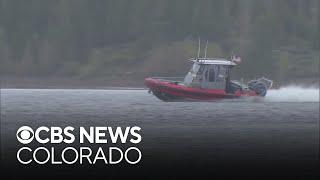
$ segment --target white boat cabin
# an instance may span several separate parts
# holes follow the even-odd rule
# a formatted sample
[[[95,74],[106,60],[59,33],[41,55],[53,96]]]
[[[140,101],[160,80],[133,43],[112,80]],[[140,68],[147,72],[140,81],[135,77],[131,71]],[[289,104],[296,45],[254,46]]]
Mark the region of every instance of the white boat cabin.
[[[184,85],[190,87],[198,87],[206,89],[218,89],[225,90],[227,89],[230,82],[230,76],[231,68],[236,65],[238,65],[234,62],[226,59],[214,58],[197,58],[195,59],[190,59],[194,64],[184,79]]]

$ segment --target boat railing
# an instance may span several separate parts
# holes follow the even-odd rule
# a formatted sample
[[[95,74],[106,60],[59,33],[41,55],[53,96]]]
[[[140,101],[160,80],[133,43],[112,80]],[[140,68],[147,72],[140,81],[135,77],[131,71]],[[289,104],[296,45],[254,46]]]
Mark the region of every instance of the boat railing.
[[[183,82],[184,78],[185,77],[153,77],[151,78],[156,79],[167,82]]]

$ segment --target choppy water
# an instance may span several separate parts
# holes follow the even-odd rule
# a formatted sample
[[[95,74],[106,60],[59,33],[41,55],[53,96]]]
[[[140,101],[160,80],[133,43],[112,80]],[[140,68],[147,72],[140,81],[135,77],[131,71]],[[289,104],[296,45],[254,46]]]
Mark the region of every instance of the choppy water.
[[[129,126],[136,125],[142,127],[143,133],[142,149],[148,153],[144,156],[157,156],[157,153],[185,160],[194,158],[195,153],[206,154],[209,160],[220,160],[226,157],[243,160],[259,160],[263,159],[280,160],[313,160],[318,158],[319,146],[319,89],[312,88],[306,89],[299,87],[289,87],[276,90],[271,90],[264,99],[254,98],[227,100],[212,102],[163,102],[157,99],[145,90],[84,90],[48,89],[1,89],[1,127],[2,149],[4,153],[10,153],[10,149],[14,149],[16,139],[15,134],[18,127],[25,125],[37,127],[42,126]]]

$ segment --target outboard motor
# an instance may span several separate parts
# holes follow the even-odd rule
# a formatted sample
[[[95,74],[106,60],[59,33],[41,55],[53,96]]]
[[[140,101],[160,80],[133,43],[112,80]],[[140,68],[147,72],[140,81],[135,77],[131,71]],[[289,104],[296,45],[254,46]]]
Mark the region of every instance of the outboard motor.
[[[267,91],[267,89],[271,88],[273,83],[274,82],[268,79],[263,77],[263,78],[258,79],[256,80],[252,80],[248,82],[248,88],[253,91],[255,91],[257,95],[264,97],[266,95]]]
[[[263,97],[265,96],[267,92],[267,88],[264,83],[263,83],[256,81],[250,81],[248,84],[249,89],[256,92],[256,94]]]

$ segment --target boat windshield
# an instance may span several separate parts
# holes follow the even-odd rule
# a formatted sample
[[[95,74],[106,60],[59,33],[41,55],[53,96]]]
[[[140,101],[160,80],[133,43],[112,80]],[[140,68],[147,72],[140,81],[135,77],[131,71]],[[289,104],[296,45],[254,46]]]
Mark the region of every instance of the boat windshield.
[[[191,73],[195,73],[195,75],[198,71],[200,67],[200,65],[196,63],[194,63],[190,71]]]

